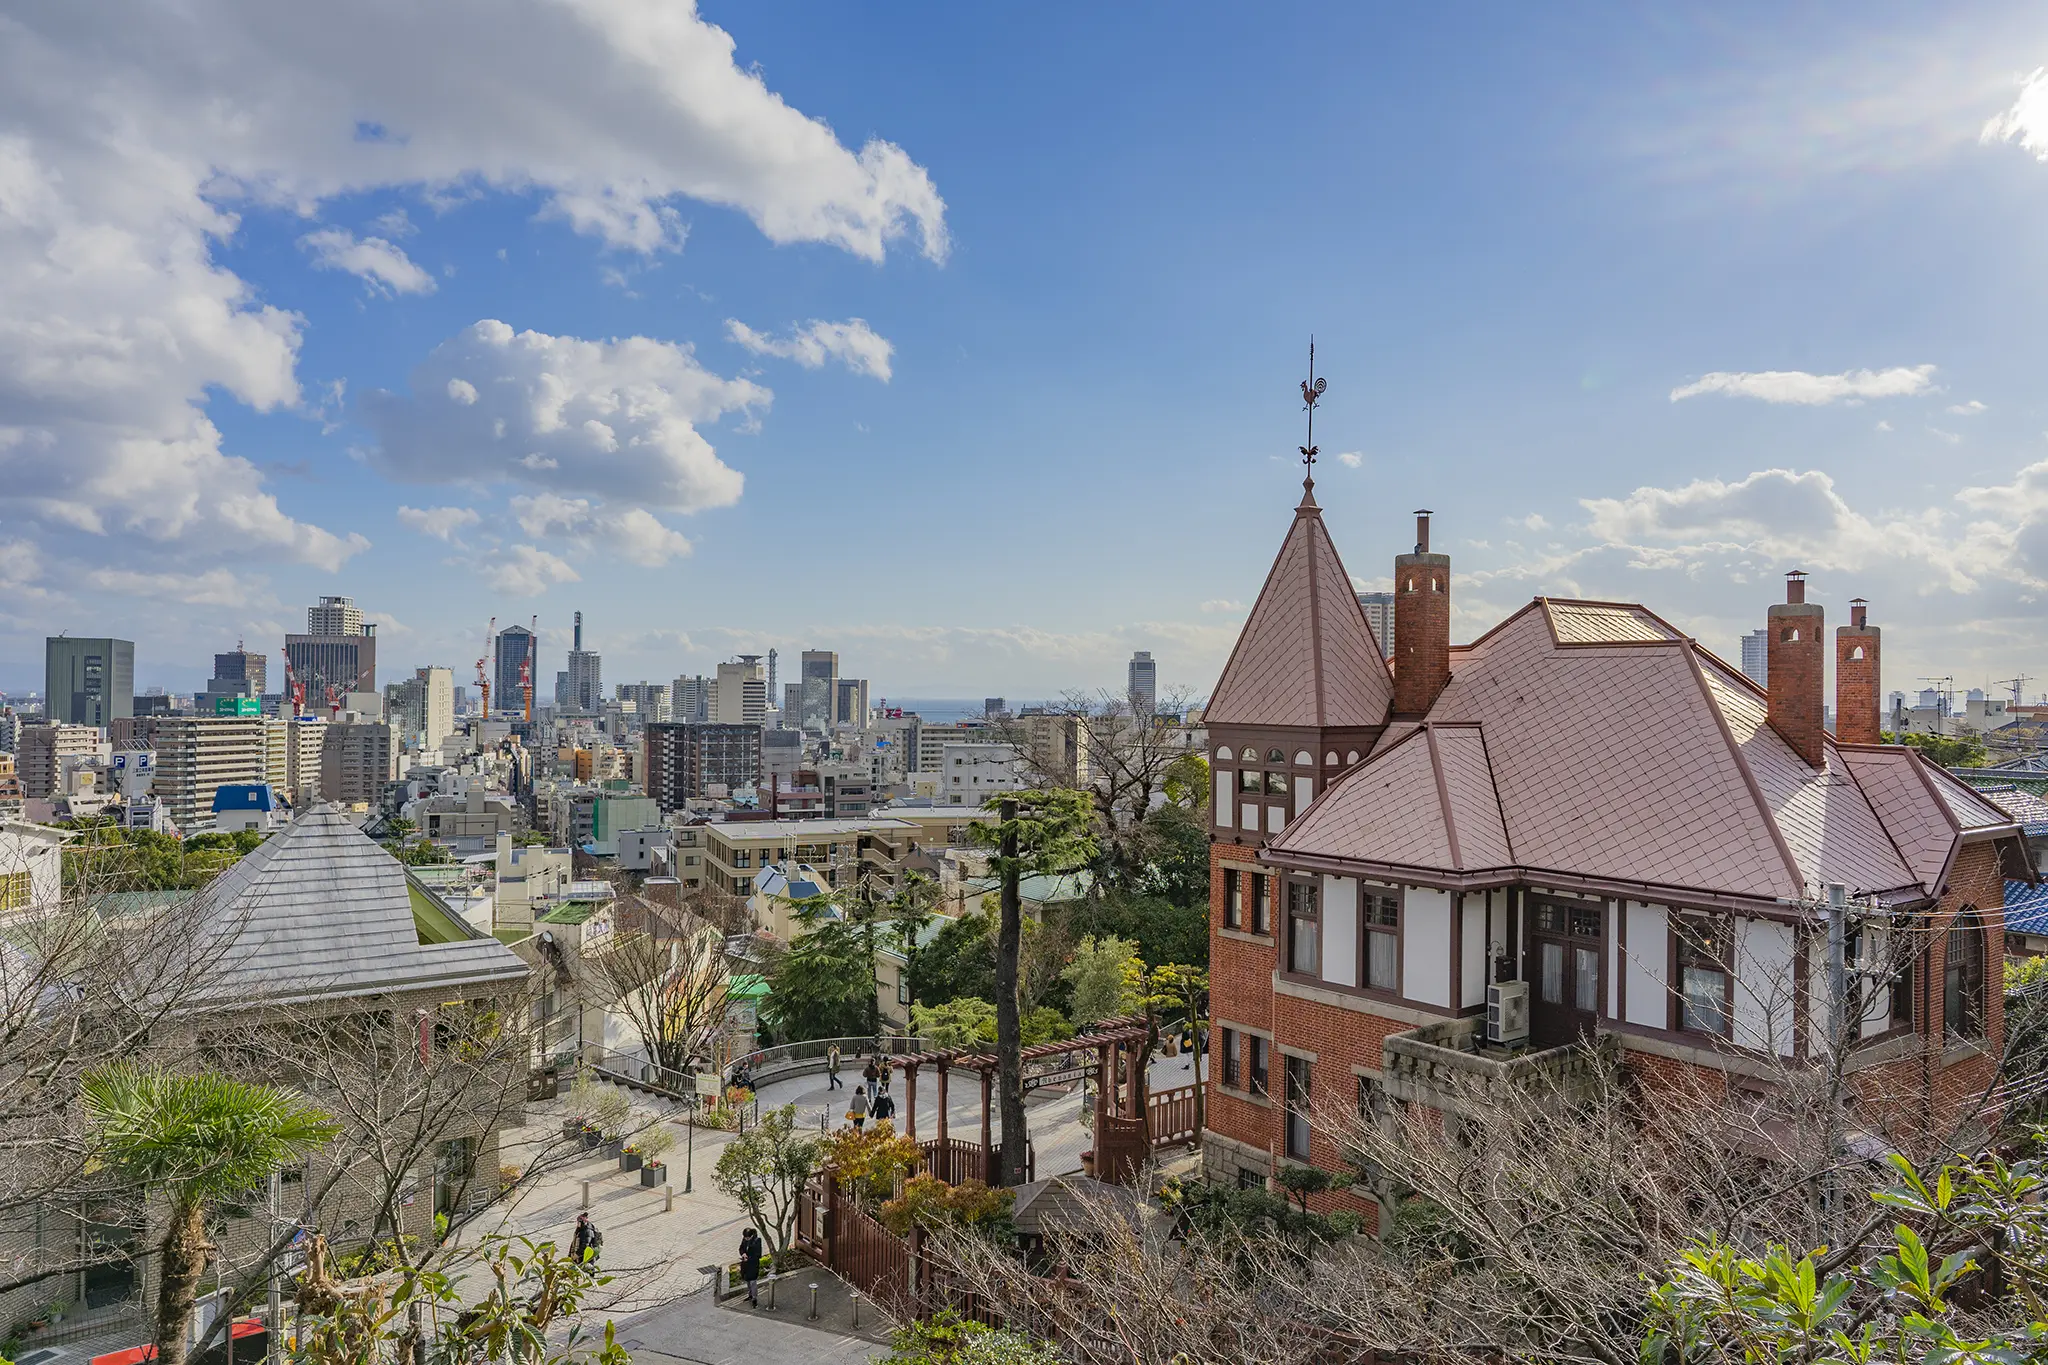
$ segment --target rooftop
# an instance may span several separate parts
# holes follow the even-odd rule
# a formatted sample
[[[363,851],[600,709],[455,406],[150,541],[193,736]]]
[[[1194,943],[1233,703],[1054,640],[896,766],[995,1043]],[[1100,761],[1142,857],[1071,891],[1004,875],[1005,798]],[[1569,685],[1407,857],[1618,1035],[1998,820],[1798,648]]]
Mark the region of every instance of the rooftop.
[[[908,821],[890,818],[870,819],[835,819],[714,822],[697,828],[712,829],[728,842],[814,842],[821,839],[845,838],[885,830],[905,830],[917,827]]]

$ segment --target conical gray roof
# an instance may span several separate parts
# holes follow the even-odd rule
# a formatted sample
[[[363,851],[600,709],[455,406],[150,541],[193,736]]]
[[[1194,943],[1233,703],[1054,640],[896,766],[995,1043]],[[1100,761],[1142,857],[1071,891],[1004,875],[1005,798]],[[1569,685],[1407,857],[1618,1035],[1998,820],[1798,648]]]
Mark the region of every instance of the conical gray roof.
[[[226,945],[210,994],[251,1001],[302,1000],[517,980],[528,972],[522,960],[494,938],[481,933],[450,943],[421,943],[403,865],[370,838],[337,806],[323,803],[304,812],[205,888],[205,923]]]

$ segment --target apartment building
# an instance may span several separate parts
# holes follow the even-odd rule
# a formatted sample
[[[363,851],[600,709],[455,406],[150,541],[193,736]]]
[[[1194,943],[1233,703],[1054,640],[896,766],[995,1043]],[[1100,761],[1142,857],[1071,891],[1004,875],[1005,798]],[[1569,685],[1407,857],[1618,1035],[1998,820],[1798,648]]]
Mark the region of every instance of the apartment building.
[[[94,725],[51,723],[21,726],[16,754],[22,795],[29,800],[47,799],[56,794],[66,759],[95,757],[105,748],[101,730]]]
[[[265,719],[258,717],[199,716],[166,716],[156,722],[153,742],[156,753],[156,769],[152,790],[169,818],[187,836],[210,826],[216,789],[222,785],[264,783],[268,769]]]
[[[383,722],[345,720],[329,724],[323,737],[320,764],[320,789],[324,800],[348,806],[372,806],[382,799],[386,785],[394,779],[396,750],[392,728]]]
[[[664,813],[682,809],[690,799],[727,794],[736,789],[754,786],[761,778],[762,731],[759,725],[672,723],[651,724],[646,731],[646,772],[642,787]]]

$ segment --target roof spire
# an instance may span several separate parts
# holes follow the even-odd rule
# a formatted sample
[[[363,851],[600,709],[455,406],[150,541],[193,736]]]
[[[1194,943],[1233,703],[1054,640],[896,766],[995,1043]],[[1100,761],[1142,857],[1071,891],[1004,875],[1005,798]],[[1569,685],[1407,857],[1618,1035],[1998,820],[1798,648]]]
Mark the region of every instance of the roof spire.
[[[1313,465],[1320,449],[1313,443],[1313,422],[1316,404],[1327,387],[1327,381],[1316,377],[1314,371],[1314,344],[1312,336],[1309,347],[1309,377],[1300,384],[1307,417],[1307,443],[1299,448],[1304,466],[1304,505],[1313,505]]]

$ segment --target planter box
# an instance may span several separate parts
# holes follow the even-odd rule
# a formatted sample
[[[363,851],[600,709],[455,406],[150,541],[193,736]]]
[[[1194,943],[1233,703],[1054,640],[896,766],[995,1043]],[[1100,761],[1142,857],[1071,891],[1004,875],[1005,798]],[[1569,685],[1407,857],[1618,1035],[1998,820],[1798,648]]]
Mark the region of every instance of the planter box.
[[[639,1153],[631,1152],[621,1152],[619,1156],[619,1167],[622,1172],[630,1172],[640,1169],[642,1165],[642,1158]]]
[[[664,1162],[644,1163],[640,1168],[641,1183],[643,1187],[656,1187],[666,1183],[666,1167]]]
[[[562,1137],[567,1140],[575,1140],[581,1137],[582,1129],[582,1124],[580,1119],[567,1119],[562,1122]]]
[[[603,1138],[598,1152],[603,1159],[616,1159],[623,1154],[624,1141],[622,1137]]]
[[[586,1128],[580,1130],[582,1144],[585,1150],[594,1150],[603,1142],[602,1134],[596,1129]]]

